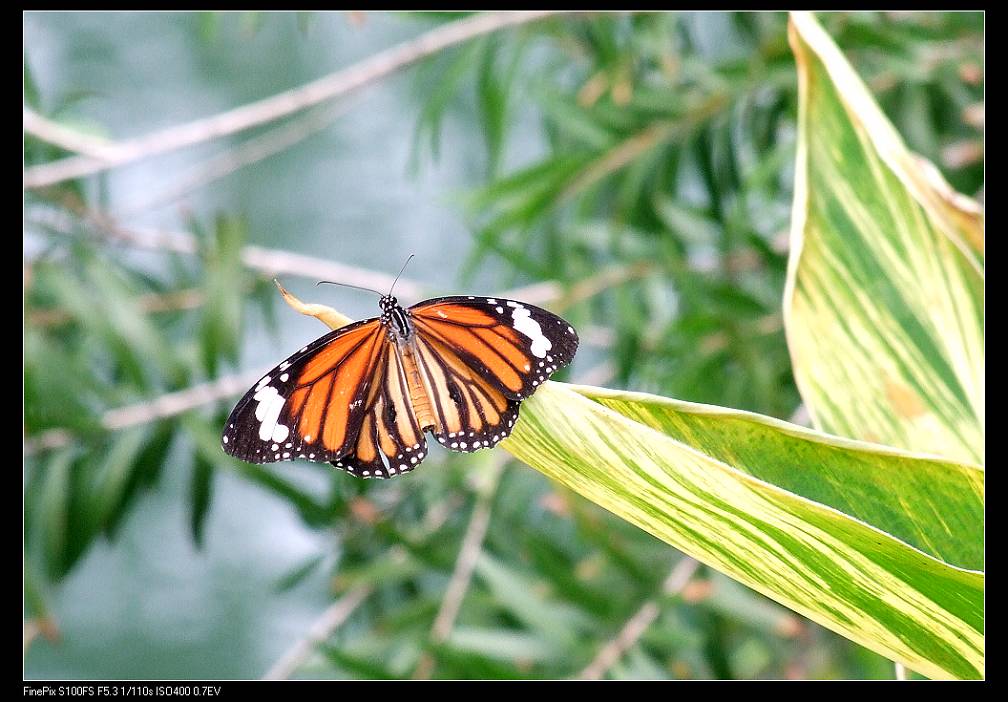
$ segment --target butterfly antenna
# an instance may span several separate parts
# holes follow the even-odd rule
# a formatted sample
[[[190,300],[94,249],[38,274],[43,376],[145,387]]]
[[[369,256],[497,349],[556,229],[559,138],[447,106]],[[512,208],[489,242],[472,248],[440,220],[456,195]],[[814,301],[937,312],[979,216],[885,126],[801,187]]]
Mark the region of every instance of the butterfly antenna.
[[[388,295],[391,296],[393,289],[399,278],[405,270],[410,261],[415,257],[415,254],[411,254],[407,259],[400,271],[397,275],[393,282],[392,286],[390,288]]]
[[[381,296],[381,293],[375,290],[365,287],[349,284],[333,281],[322,280],[317,282],[316,286],[323,284],[329,284],[357,289],[367,291]]]

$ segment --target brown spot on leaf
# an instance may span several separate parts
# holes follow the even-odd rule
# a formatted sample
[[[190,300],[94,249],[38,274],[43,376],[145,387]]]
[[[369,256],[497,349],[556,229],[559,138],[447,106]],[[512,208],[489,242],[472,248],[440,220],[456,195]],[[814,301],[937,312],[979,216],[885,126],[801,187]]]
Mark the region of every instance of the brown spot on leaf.
[[[918,417],[926,412],[925,406],[915,391],[901,382],[887,379],[885,383],[885,391],[890,404],[899,416],[911,419]]]

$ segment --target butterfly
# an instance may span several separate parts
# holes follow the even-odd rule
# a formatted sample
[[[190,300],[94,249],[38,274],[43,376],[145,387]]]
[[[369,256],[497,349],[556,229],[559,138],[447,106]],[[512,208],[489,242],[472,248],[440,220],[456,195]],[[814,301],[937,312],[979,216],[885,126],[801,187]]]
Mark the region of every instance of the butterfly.
[[[414,470],[428,454],[426,431],[448,449],[467,453],[491,447],[512,433],[521,403],[555,372],[572,362],[578,346],[578,334],[565,319],[524,302],[492,297],[454,296],[430,299],[404,309],[390,292],[380,298],[381,316],[338,328],[304,347],[267,373],[236,405],[225,424],[221,442],[225,452],[252,464],[298,459],[329,463],[359,478],[390,478]]]

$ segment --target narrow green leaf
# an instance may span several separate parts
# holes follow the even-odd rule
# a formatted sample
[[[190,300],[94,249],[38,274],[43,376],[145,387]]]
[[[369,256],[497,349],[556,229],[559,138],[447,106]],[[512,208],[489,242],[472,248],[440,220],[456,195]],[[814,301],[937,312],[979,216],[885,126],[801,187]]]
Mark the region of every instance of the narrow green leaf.
[[[477,89],[478,104],[488,159],[487,177],[494,177],[498,172],[502,156],[508,123],[508,76],[499,76],[497,67],[498,43],[495,38],[490,38],[486,43],[478,72]]]
[[[58,452],[51,456],[43,469],[44,476],[36,508],[37,516],[35,520],[41,532],[42,548],[46,570],[50,577],[57,579],[63,576],[68,568],[67,559],[68,535],[71,492],[71,474],[76,454],[71,448]]]
[[[974,678],[983,676],[983,573],[955,566],[934,554],[951,554],[960,564],[978,561],[970,529],[975,529],[973,515],[983,510],[982,470],[972,466],[830,436],[750,413],[693,405],[651,396],[548,382],[522,406],[521,420],[504,446],[519,459],[688,554],[811,619],[921,673],[938,678]],[[929,479],[912,480],[915,471],[923,471]]]
[[[566,647],[572,646],[577,631],[587,629],[589,625],[588,617],[570,605],[548,599],[543,592],[537,590],[535,583],[515,572],[505,564],[484,553],[477,560],[476,570],[493,592],[495,601],[530,628],[552,643]]]
[[[86,493],[77,496],[84,510],[82,526],[86,532],[96,533],[119,520],[125,507],[124,496],[131,482],[134,471],[142,469],[138,461],[150,437],[146,427],[136,427],[112,435],[107,450],[100,455],[99,463],[91,480],[81,482],[81,486]]]
[[[338,667],[357,676],[357,678],[367,680],[390,680],[401,679],[402,675],[398,674],[387,668],[382,659],[370,655],[364,656],[354,655],[345,651],[340,647],[322,644],[319,649],[328,659]]]
[[[193,464],[190,482],[190,526],[193,539],[197,546],[202,548],[205,522],[209,512],[213,487],[214,465],[198,452],[193,456]]]
[[[800,92],[799,136],[788,283],[785,298],[786,329],[797,383],[816,425],[829,432],[976,463],[983,463],[985,398],[983,216],[977,203],[952,191],[933,166],[911,153],[828,35],[809,13],[794,13],[789,32],[798,67]]]
[[[274,586],[277,593],[281,593],[286,592],[296,587],[317,569],[325,560],[325,555],[316,555],[307,558],[299,564],[282,575],[277,579]]]
[[[548,641],[538,636],[516,631],[510,631],[502,629],[489,629],[459,626],[454,629],[446,644],[454,649],[510,662],[545,662],[556,659],[562,655],[562,650],[555,647]]]
[[[238,218],[219,216],[216,220],[212,235],[201,240],[206,271],[204,288],[207,302],[202,308],[201,331],[201,348],[204,366],[209,374],[215,375],[220,358],[235,362],[238,354],[245,289],[244,280],[244,269],[240,258],[242,246],[246,238],[246,224]]]

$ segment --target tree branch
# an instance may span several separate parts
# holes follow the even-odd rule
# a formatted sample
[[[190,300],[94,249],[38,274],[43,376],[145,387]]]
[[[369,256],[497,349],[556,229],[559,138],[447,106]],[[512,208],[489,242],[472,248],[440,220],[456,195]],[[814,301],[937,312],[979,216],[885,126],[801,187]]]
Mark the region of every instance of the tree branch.
[[[109,141],[103,138],[79,132],[40,115],[27,107],[23,107],[23,128],[25,132],[34,136],[41,140],[72,152],[95,158],[100,157],[109,146]]]
[[[416,38],[402,43],[353,65],[296,88],[216,115],[160,130],[143,136],[89,148],[88,153],[29,168],[24,171],[23,183],[25,188],[37,188],[96,173],[149,157],[232,134],[290,115],[310,107],[348,94],[444,49],[499,30],[556,15],[559,11],[525,11],[484,13],[443,25]]]
[[[322,107],[311,110],[301,117],[295,118],[258,136],[251,138],[231,149],[207,159],[188,170],[172,184],[123,210],[116,211],[117,217],[124,219],[141,212],[147,212],[175,201],[187,194],[248,166],[273,156],[323,130],[350,108],[348,102],[341,102],[331,107]]]
[[[285,275],[317,279],[328,279],[378,290],[387,290],[395,278],[385,273],[284,250],[249,245],[243,247],[240,258],[245,266],[269,277]],[[195,255],[199,252],[197,238],[189,232],[147,228],[129,228],[104,215],[83,211],[74,213],[111,242],[147,249]],[[25,214],[26,221],[64,235],[72,236],[77,233],[78,220],[52,207],[28,209]],[[421,298],[423,291],[421,284],[408,278],[400,278],[395,288],[407,297]]]

